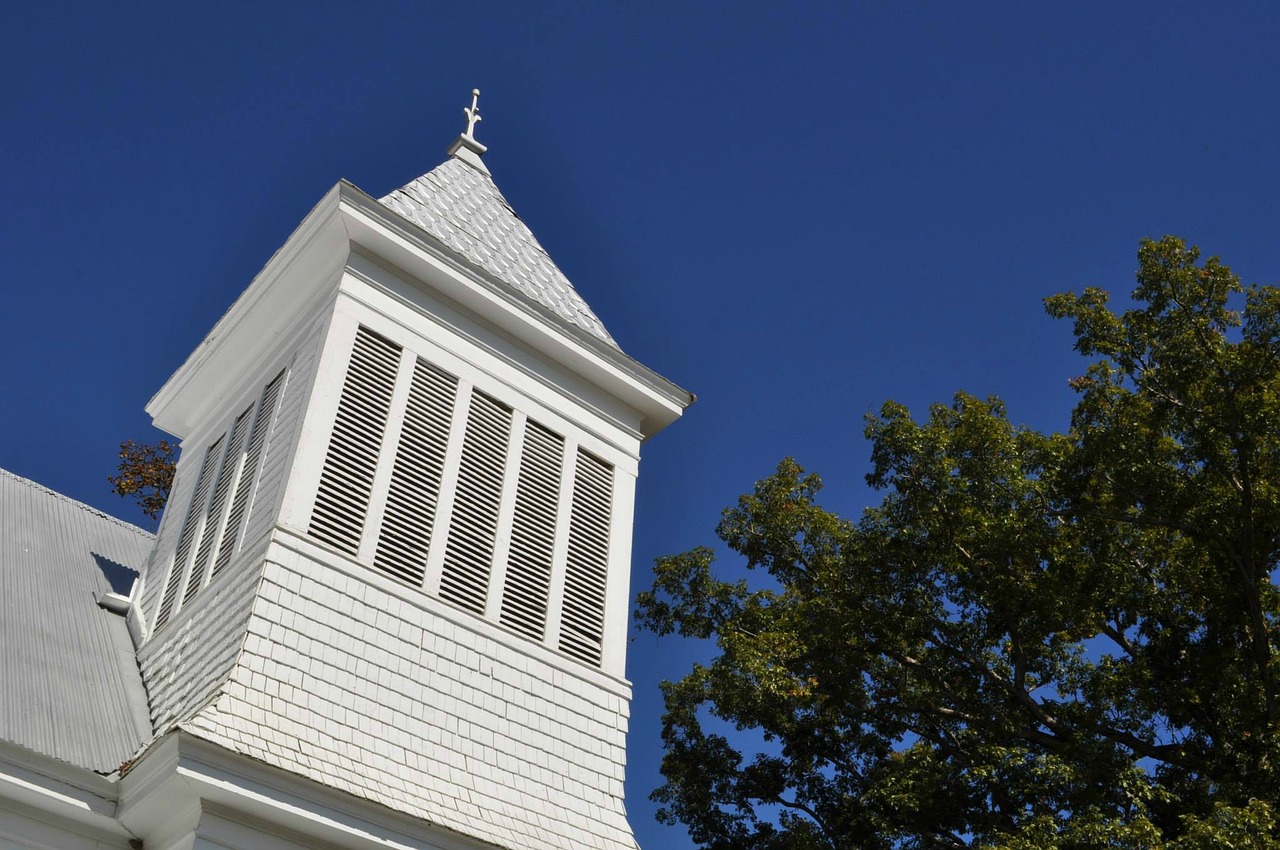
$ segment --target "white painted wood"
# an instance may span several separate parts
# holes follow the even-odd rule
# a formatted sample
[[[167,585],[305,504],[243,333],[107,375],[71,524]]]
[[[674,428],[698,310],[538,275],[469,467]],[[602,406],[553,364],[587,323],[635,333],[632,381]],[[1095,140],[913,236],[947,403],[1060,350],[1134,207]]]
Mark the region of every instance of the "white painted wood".
[[[275,419],[288,383],[288,366],[279,372],[264,387],[254,404],[245,450],[228,510],[228,527],[224,530],[220,549],[210,575],[216,575],[230,564],[245,539],[266,458],[266,448],[275,424]]]
[[[223,532],[223,523],[230,508],[229,491],[235,484],[243,457],[244,441],[253,406],[233,419],[232,424],[222,439],[224,443],[223,454],[210,494],[203,527],[200,532],[192,567],[184,595],[184,604],[192,599],[206,583],[216,559]]]
[[[636,478],[615,468],[614,486],[610,533],[610,560],[606,593],[604,619],[605,626],[602,654],[601,669],[620,677],[625,674],[625,660],[627,644],[627,626],[631,595],[630,587]]]
[[[473,386],[469,382],[459,379],[455,406],[443,471],[441,489],[437,509],[437,517],[428,553],[423,589],[434,597],[439,595],[448,535],[451,530],[456,491],[456,484],[470,408]]]
[[[548,608],[547,626],[543,642],[549,648],[558,653],[559,636],[562,628],[562,606],[565,586],[570,520],[579,444],[566,439],[557,513],[557,527],[554,546]]]
[[[230,552],[227,557],[234,553],[236,543],[244,517],[243,512],[233,520],[232,515],[238,493],[244,487],[252,489],[253,481],[243,481],[249,441],[252,437],[253,424],[262,399],[260,395],[245,413],[246,420],[245,431],[233,447],[235,454],[234,466],[229,471],[230,481],[223,506],[217,519],[213,549],[210,555],[207,575],[211,577],[220,560],[224,560],[223,549],[229,546]],[[228,529],[227,522],[234,522],[236,527]],[[231,535],[228,540],[228,530]]]
[[[253,816],[209,815],[200,830],[149,833],[147,845],[222,848],[317,846],[420,848],[469,845],[458,833],[500,846],[624,848],[634,846],[621,804],[627,686],[624,671],[632,521],[640,442],[675,419],[692,398],[606,343],[562,325],[410,223],[345,183],[328,194],[149,406],[158,423],[183,437],[184,445],[204,446],[231,427],[228,418],[296,353],[299,369],[291,370],[277,403],[282,412],[255,474],[242,554],[192,600],[183,625],[144,645],[140,658],[162,729],[181,720],[227,759],[216,768],[176,766],[167,785],[185,798],[251,810]],[[306,536],[355,338],[360,325],[402,347],[354,558]],[[374,569],[418,357],[458,379],[421,589]],[[501,478],[485,602],[478,616],[438,598],[448,542],[458,529],[459,475],[474,401],[480,392],[511,413],[504,462],[485,455],[486,470]],[[500,622],[529,418],[564,440],[555,505],[546,629],[541,643]],[[611,498],[594,508],[607,525],[599,667],[561,651],[575,484],[580,449],[611,466]],[[369,828],[351,811],[361,797],[401,810],[395,830],[385,831],[389,809],[377,809]],[[160,551],[173,555],[181,517],[162,527]],[[216,545],[226,509],[206,520]],[[200,460],[194,450],[179,479],[190,481]],[[156,821],[182,801],[152,804]],[[256,840],[254,818],[262,818],[272,837]],[[160,592],[149,568],[143,594]],[[277,476],[256,493],[270,463]]]
[[[372,565],[383,520],[396,453],[400,440],[417,358],[410,350],[402,349],[400,353],[400,363],[395,385],[392,394],[377,467],[375,471],[363,534],[357,557],[363,563]]]
[[[495,622],[499,619],[502,600],[502,589],[505,583],[515,505],[516,487],[527,417],[517,410],[513,416],[508,442],[495,544],[489,578],[489,590],[486,601],[485,616]]]
[[[375,567],[418,587],[423,586],[428,550],[435,532],[444,464],[458,391],[457,378],[423,360],[417,359],[412,372],[410,391],[404,421],[396,447],[392,473],[387,489],[387,501],[381,521],[373,561]]]
[[[497,620],[539,642],[545,637],[550,604],[550,584],[554,558],[555,536],[560,523],[559,498],[564,466],[564,438],[532,420],[527,420],[521,449],[510,538],[505,564],[506,570],[500,584],[501,598]]]
[[[558,433],[582,431],[581,440],[599,447],[596,453],[616,466],[635,469],[640,449],[636,415],[598,388],[590,385],[513,340],[495,333],[443,300],[419,294],[414,302],[408,301],[413,290],[384,271],[384,277],[374,282],[351,273],[343,278],[338,309],[357,317],[360,323],[410,349],[449,372],[469,380],[515,408],[521,410]],[[388,290],[393,285],[405,290],[400,299]]]
[[[22,804],[8,804],[0,795],[0,846],[10,850],[130,850],[127,837],[105,835],[101,832],[83,828],[63,818],[39,812]]]
[[[595,339],[576,334],[542,318],[507,287],[459,263],[447,247],[436,243],[411,224],[377,204],[352,196],[343,206],[347,231],[362,253],[382,257],[384,264],[403,269],[431,288],[485,317],[488,323],[527,343],[550,360],[561,363],[640,413],[642,433],[646,438],[672,422],[693,399],[690,395],[620,352]]]
[[[327,314],[314,320],[308,330],[301,335],[296,346],[287,350],[288,360],[272,366],[265,374],[272,374],[280,369],[286,369],[285,378],[271,420],[247,510],[241,541],[256,539],[275,523],[286,502],[286,491],[312,390],[314,374],[319,364],[320,345],[329,327],[331,316]]]
[[[293,463],[289,471],[279,515],[279,522],[305,532],[323,471],[325,456],[341,396],[342,385],[355,341],[358,320],[344,311],[335,310],[327,328],[313,379],[313,386],[301,427]]]
[[[172,621],[180,613],[185,595],[184,590],[189,580],[189,571],[198,551],[214,480],[222,461],[222,454],[225,447],[225,437],[219,436],[207,446],[202,454],[193,497],[183,520],[177,544],[172,571],[168,577],[155,619],[158,628]]]
[[[560,649],[587,663],[600,664],[605,627],[604,606],[608,580],[609,530],[612,514],[615,468],[579,448],[575,477],[564,590],[561,612]]]

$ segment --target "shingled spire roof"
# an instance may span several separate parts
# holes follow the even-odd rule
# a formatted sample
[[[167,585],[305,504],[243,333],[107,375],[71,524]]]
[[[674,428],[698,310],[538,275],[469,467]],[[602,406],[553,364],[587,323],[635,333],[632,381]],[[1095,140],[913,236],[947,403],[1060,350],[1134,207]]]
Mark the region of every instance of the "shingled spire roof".
[[[473,106],[467,111],[468,127],[449,150],[450,159],[407,185],[383,197],[380,202],[411,221],[459,253],[465,259],[494,276],[531,301],[551,311],[558,319],[585,331],[618,349],[611,335],[505,199],[480,157],[487,149],[473,138],[473,127],[480,117],[474,101],[479,91],[473,92]]]

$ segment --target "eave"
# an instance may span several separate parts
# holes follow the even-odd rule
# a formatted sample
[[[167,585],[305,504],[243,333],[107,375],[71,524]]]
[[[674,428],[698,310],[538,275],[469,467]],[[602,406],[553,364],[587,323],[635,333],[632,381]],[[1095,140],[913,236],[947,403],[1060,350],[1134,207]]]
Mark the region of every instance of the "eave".
[[[607,391],[640,414],[640,435],[647,439],[675,420],[695,397],[627,355],[518,294],[490,274],[463,259],[454,250],[344,179],[324,196],[190,356],[146,406],[157,427],[185,439],[197,425],[219,410],[234,381],[277,348],[282,337],[298,327],[298,319],[330,300],[352,248],[405,272],[414,280],[458,304],[572,372]]]

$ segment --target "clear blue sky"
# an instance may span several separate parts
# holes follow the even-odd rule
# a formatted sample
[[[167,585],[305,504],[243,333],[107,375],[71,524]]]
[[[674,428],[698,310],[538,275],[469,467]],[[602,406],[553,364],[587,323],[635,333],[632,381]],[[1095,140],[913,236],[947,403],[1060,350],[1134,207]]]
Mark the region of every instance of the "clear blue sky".
[[[142,407],[322,194],[342,176],[378,196],[436,165],[459,130],[471,87],[480,87],[486,159],[500,187],[627,352],[700,396],[685,418],[647,445],[639,482],[634,587],[645,586],[652,557],[710,541],[720,510],[788,454],[825,476],[828,506],[853,514],[869,501],[861,417],[892,397],[919,411],[959,389],[1005,397],[1013,419],[1047,429],[1064,425],[1072,397],[1064,381],[1081,370],[1066,327],[1043,316],[1042,296],[1094,284],[1127,293],[1140,237],[1180,233],[1257,283],[1278,280],[1280,9],[1273,4],[1086,3],[596,4],[341,2],[300,3],[32,3],[9,9],[0,39],[0,364],[0,466],[131,520],[139,515],[107,491],[120,439],[156,439]],[[630,674],[635,684],[628,789],[630,815],[645,850],[691,847],[681,831],[656,825],[647,795],[658,783],[658,680],[680,676],[698,649],[641,635],[631,646]]]

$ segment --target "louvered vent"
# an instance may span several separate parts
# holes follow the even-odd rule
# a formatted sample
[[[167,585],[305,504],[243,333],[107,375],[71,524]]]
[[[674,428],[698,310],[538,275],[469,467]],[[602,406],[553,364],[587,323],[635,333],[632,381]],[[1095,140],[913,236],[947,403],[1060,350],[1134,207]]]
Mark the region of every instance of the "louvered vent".
[[[248,446],[232,492],[230,508],[211,575],[211,580],[219,574],[229,563],[236,550],[236,544],[240,529],[253,488],[252,483],[256,474],[264,443],[269,430],[285,372],[281,371],[263,390],[249,436]]]
[[[251,406],[237,417],[232,428],[225,459],[220,465],[213,489],[213,493],[184,596],[184,603],[190,600],[202,587],[204,576],[216,542],[220,539],[218,524],[221,520],[231,485],[235,478],[246,431],[252,410]]]
[[[564,439],[529,419],[525,429],[516,494],[512,532],[500,614],[501,622],[537,641],[542,639],[545,627],[564,448]]]
[[[608,565],[609,530],[613,484],[613,470],[611,466],[580,449],[578,453],[572,500],[568,553],[559,647],[565,653],[592,664],[600,664],[602,649],[605,591]]]
[[[457,379],[420,359],[416,363],[402,431],[396,453],[388,497],[374,560],[376,567],[419,588],[423,582],[429,545],[434,522],[457,387]]]
[[[355,555],[359,547],[398,367],[401,347],[360,326],[357,333],[324,465],[309,529],[311,535],[350,555]]]
[[[495,541],[505,464],[512,418],[512,409],[476,390],[471,397],[466,432],[463,445],[455,501],[444,559],[440,595],[447,600],[476,613],[484,612]]]
[[[423,359],[415,358],[411,373],[400,346],[360,326],[346,374],[309,527],[310,535],[362,560],[370,568],[419,589],[430,588],[441,600],[478,615],[488,614],[513,631],[591,665],[601,664],[615,471],[613,466],[526,417],[513,444],[514,408]],[[241,524],[268,416],[265,396],[248,438],[244,464],[232,493],[222,549],[215,548],[214,575],[235,548],[233,525]],[[405,405],[402,420],[394,424],[394,442],[386,435],[393,396]],[[575,470],[572,482],[565,480],[566,465]]]
[[[185,566],[197,531],[203,517],[211,477],[220,456],[223,440],[221,436],[206,452],[198,475],[195,489],[180,534],[174,561],[156,617],[155,628],[159,628],[167,622],[173,611]]]

